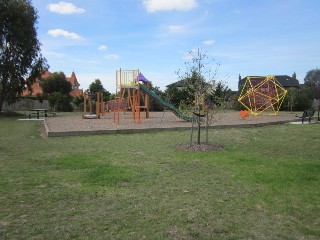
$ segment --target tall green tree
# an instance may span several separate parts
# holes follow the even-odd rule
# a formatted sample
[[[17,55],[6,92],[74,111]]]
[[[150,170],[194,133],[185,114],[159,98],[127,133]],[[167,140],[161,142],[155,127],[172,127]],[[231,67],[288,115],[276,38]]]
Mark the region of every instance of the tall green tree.
[[[64,73],[62,72],[55,72],[51,74],[48,77],[40,79],[40,81],[39,82],[44,94],[47,95],[49,95],[55,92],[59,92],[64,95],[69,95],[72,89],[72,86],[70,82],[66,80],[66,77]]]
[[[310,97],[312,94],[309,88],[307,87],[302,87],[298,92],[296,99],[296,101],[294,109],[298,111],[303,111],[308,109],[312,107],[312,102]]]
[[[150,103],[150,111],[163,111],[163,105],[159,103],[156,99],[152,98],[149,99]],[[153,86],[152,82],[150,82],[151,88],[152,91],[162,98],[165,99],[165,94],[159,87],[155,86]]]
[[[62,72],[54,72],[49,76],[40,80],[40,85],[42,88],[44,95],[47,95],[48,97],[50,107],[57,111],[72,111],[72,108],[71,103],[72,97],[70,95],[71,89],[72,91],[72,86],[70,82],[66,80],[66,75]]]
[[[29,81],[27,83],[32,84],[35,78],[39,77],[44,69],[48,68],[46,61],[40,54],[40,44],[37,38],[37,34],[35,24],[37,23],[38,17],[37,13],[30,0],[0,0],[0,38],[1,42],[0,49],[0,112],[2,109],[2,105],[5,99],[9,102],[15,102],[16,95],[22,92],[26,85],[26,77]]]
[[[111,96],[110,92],[107,91],[103,86],[102,81],[101,83],[100,79],[95,79],[95,81],[90,84],[89,87],[89,91],[92,93],[99,93],[97,92],[103,93],[104,97],[105,102],[106,101],[110,100],[110,96]]]
[[[316,99],[320,99],[320,69],[313,69],[309,71],[308,71],[304,79],[304,85],[309,89],[311,94],[310,98],[311,100]]]
[[[198,83],[198,81],[205,81],[198,74],[196,70],[191,70],[191,72],[185,73],[178,78],[182,79],[177,83],[179,84],[172,84],[168,86],[165,92],[166,94],[166,99],[177,108],[190,108],[194,105],[195,95],[196,94],[194,94],[197,89]]]
[[[209,93],[208,96],[208,97],[212,104],[213,104],[217,107],[221,107],[226,103],[228,103],[231,95],[232,95],[232,91],[227,85],[227,84],[222,81],[219,81],[216,85],[215,90],[214,88],[210,95]]]

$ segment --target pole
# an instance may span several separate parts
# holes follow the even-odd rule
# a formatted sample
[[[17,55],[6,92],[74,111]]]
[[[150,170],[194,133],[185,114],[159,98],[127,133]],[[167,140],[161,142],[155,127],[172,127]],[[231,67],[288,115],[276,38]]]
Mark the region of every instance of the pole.
[[[97,99],[96,100],[96,118],[98,118],[99,120],[100,116],[100,92],[97,92],[96,95]]]
[[[86,100],[87,96],[87,92],[85,91],[83,95],[84,101],[84,108],[83,111],[85,116],[86,112],[86,106],[87,108],[86,104],[87,98]]]

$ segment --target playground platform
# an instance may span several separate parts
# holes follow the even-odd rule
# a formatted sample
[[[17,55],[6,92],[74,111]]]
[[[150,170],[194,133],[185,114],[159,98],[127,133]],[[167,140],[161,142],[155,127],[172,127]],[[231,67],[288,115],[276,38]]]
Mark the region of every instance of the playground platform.
[[[132,116],[131,112],[121,113],[119,124],[114,121],[114,114],[106,114],[99,119],[82,119],[81,114],[82,113],[65,116],[61,115],[54,117],[46,118],[44,122],[44,128],[46,136],[51,137],[86,135],[105,134],[128,133],[137,133],[167,130],[185,130],[191,128],[191,122],[184,121],[175,116],[171,111],[165,112],[150,112],[150,117],[147,119],[143,117],[143,113],[141,113],[141,120],[140,124],[133,122]],[[221,114],[221,119],[214,123],[209,127],[214,128],[246,127],[260,126],[300,121],[298,120],[294,113],[281,112],[276,116],[271,115],[255,116],[250,116],[244,119],[241,119],[238,111],[228,111]]]

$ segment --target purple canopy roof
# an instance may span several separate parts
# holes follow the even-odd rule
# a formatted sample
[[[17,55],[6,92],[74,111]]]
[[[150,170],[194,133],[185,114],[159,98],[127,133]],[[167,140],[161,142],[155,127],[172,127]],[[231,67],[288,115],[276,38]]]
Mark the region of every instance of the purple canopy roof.
[[[141,81],[145,84],[149,83],[149,80],[146,79],[140,71],[138,78],[137,76],[137,81]]]

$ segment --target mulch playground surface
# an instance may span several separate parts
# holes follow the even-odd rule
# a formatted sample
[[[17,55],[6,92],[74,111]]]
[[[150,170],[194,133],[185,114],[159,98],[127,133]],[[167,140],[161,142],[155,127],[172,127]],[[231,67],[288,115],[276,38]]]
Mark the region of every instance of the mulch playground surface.
[[[176,130],[191,129],[191,123],[180,119],[171,112],[150,112],[150,115],[148,119],[145,118],[145,113],[141,111],[141,118],[140,123],[135,123],[131,112],[120,113],[119,122],[114,120],[114,113],[109,113],[104,115],[99,119],[83,119],[80,113],[66,116],[60,115],[53,117],[49,117],[44,120],[44,124],[46,135],[50,137],[55,136],[89,135],[98,134],[131,133],[166,130]],[[244,119],[240,118],[238,111],[229,111],[228,112],[217,114],[217,120],[210,125],[210,127],[215,128],[240,127],[248,127],[295,122],[301,120],[295,116],[295,114],[287,112],[281,112],[276,116],[272,115],[250,116]]]

